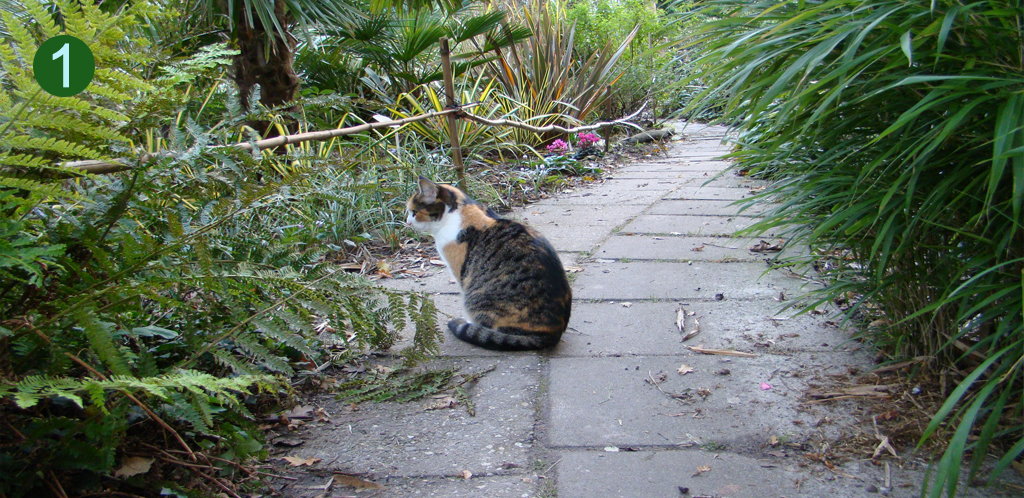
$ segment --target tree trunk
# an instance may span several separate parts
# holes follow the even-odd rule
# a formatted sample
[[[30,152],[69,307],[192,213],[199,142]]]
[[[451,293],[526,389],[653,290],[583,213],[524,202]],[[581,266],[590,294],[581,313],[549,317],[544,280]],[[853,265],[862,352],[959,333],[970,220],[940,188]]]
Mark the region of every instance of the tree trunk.
[[[293,112],[298,110],[297,105],[287,105],[294,100],[299,86],[300,80],[293,68],[296,39],[289,34],[284,38],[274,31],[273,26],[265,27],[255,15],[251,27],[244,21],[238,23],[236,38],[240,52],[234,59],[234,78],[240,93],[240,102],[244,110],[248,109],[251,103],[251,95],[256,84],[260,84],[260,101],[264,106],[282,112]],[[275,14],[281,26],[288,26],[290,22],[284,0],[275,0]],[[249,124],[261,134],[272,136],[280,135],[274,130],[270,130],[270,121],[257,121]],[[293,119],[287,119],[287,129],[294,132],[296,127]],[[268,37],[270,40],[268,52]]]

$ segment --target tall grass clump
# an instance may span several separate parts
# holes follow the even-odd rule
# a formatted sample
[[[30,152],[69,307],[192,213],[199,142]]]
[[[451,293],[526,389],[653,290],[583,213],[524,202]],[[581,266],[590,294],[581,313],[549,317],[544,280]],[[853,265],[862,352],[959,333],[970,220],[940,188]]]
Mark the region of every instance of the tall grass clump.
[[[891,323],[873,334],[880,348],[893,357],[933,356],[939,367],[966,373],[924,432],[923,441],[947,426],[951,435],[936,472],[929,496],[955,495],[962,458],[971,452],[968,468],[973,479],[988,451],[1002,454],[992,473],[993,479],[1024,452],[1022,388],[1024,381],[1024,59],[1024,6],[1016,0],[966,2],[951,0],[808,0],[796,2],[723,0],[707,2],[700,14],[708,17],[693,46],[701,50],[693,77],[709,85],[690,108],[725,101],[724,119],[738,125],[737,166],[777,180],[765,195],[781,202],[759,228],[789,226],[792,243],[807,243],[830,284],[818,297],[858,296],[850,316],[869,316],[877,323]],[[823,255],[842,255],[826,264]]]

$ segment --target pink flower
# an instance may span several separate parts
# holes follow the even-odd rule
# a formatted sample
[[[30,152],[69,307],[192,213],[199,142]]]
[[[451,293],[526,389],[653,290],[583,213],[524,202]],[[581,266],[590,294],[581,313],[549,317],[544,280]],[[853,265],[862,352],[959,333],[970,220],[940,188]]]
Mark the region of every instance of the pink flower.
[[[591,146],[597,143],[601,138],[597,135],[593,133],[579,133],[577,136],[577,142],[579,147],[584,148]]]
[[[560,139],[556,139],[553,143],[547,146],[547,150],[552,153],[563,154],[569,150],[569,144]]]

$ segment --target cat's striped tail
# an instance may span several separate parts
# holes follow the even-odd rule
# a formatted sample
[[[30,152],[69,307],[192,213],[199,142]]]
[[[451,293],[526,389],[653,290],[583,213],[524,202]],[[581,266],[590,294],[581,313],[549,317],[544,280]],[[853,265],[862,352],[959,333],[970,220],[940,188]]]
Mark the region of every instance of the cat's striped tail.
[[[555,346],[560,340],[561,332],[536,332],[519,329],[506,328],[499,330],[488,328],[459,319],[449,321],[448,326],[457,339],[486,349],[502,351],[515,351],[545,349]]]

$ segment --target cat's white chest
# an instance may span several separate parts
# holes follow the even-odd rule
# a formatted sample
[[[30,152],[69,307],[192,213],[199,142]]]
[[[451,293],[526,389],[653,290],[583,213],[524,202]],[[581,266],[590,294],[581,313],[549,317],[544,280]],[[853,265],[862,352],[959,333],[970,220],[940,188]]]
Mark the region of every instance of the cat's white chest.
[[[456,211],[446,213],[436,224],[431,232],[435,240],[436,248],[439,255],[449,269],[449,273],[455,278],[450,263],[446,257],[444,249],[448,244],[457,242],[458,236],[461,230],[462,219],[460,214]]]

